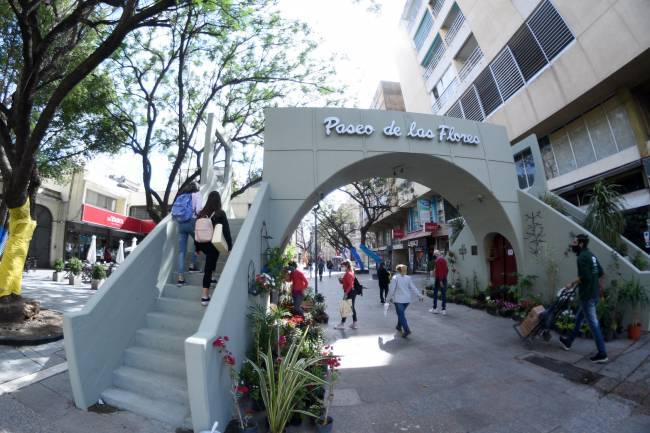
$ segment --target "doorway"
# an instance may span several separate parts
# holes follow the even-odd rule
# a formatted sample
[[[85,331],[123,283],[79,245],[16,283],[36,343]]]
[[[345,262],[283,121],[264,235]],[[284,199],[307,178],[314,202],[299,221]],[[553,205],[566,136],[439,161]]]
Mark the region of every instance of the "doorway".
[[[490,282],[493,287],[499,287],[505,285],[513,285],[517,283],[517,268],[514,250],[508,240],[500,234],[495,234],[490,245],[488,260],[490,261]]]
[[[28,254],[29,257],[35,257],[37,260],[37,266],[43,268],[51,267],[50,258],[50,252],[52,229],[52,216],[49,210],[44,206],[36,204],[34,211],[34,217],[37,224],[29,247]]]

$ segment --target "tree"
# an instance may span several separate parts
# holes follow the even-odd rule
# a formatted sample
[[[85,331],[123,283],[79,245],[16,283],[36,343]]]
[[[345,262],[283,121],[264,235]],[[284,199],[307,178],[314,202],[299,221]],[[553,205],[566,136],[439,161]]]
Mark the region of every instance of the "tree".
[[[353,202],[359,205],[363,211],[364,217],[359,228],[361,244],[366,244],[368,232],[372,225],[388,214],[392,208],[398,205],[399,194],[410,188],[410,183],[408,182],[390,178],[372,178],[352,183],[339,189],[351,198]]]
[[[52,0],[46,1],[8,0],[0,4],[0,16],[9,32],[3,35],[3,44],[11,45],[11,49],[4,52],[1,60],[4,97],[0,102],[0,170],[3,180],[3,196],[11,214],[25,216],[21,211],[35,194],[40,182],[38,159],[48,135],[56,125],[57,116],[65,125],[65,103],[72,101],[69,97],[78,85],[88,78],[103,61],[115,52],[128,34],[137,28],[162,24],[158,18],[161,13],[176,6],[177,0]],[[0,297],[20,293],[21,271],[34,228],[26,215],[24,231],[12,233],[7,242],[7,249],[0,264]],[[81,98],[89,98],[93,95],[77,95]]]
[[[224,163],[230,171],[230,161],[217,159],[226,150],[232,154],[237,150],[245,156],[231,161],[248,166],[248,175],[236,195],[261,180],[259,171],[241,149],[263,145],[263,108],[280,104],[303,105],[334,92],[327,82],[333,71],[329,63],[320,61],[312,55],[316,45],[308,39],[309,29],[303,24],[282,19],[273,9],[274,1],[268,0],[213,1],[210,7],[192,7],[169,15],[169,27],[138,32],[130,38],[129,45],[114,60],[115,76],[128,77],[122,88],[123,103],[114,110],[116,118],[124,118],[123,127],[129,138],[127,144],[143,160],[143,181],[150,215],[158,221],[166,215],[183,165],[195,161],[180,183],[187,183],[200,175],[202,148],[196,145],[196,134],[209,109],[215,108],[218,114],[214,146],[215,163]],[[153,152],[168,151],[172,165],[164,192],[161,196],[151,188],[151,166],[149,159]],[[160,40],[170,41],[162,46]]]
[[[322,203],[316,213],[318,224],[318,234],[321,239],[336,250],[340,251],[353,246],[350,237],[357,229],[353,216],[349,208],[342,206],[335,210],[332,205],[327,203]]]

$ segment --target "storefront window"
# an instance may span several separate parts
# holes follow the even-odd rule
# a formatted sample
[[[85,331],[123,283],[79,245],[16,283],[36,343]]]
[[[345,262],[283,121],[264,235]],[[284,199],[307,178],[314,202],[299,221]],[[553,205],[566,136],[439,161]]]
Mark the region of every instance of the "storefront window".
[[[115,212],[116,206],[116,201],[115,199],[91,190],[86,190],[86,196],[85,203]]]

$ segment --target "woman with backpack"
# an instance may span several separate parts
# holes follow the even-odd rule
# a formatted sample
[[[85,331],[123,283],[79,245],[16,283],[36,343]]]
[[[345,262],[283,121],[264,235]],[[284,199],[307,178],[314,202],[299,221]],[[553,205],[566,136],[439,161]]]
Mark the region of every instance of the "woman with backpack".
[[[185,258],[187,251],[187,244],[189,236],[194,237],[194,233],[196,218],[201,206],[202,198],[197,184],[194,181],[182,189],[172,205],[172,218],[178,225],[178,241],[179,249],[177,263],[177,283],[179,286],[185,284],[184,274],[185,268]],[[197,270],[197,255],[192,252],[192,262],[190,270]]]
[[[219,252],[212,242],[212,235],[216,225],[221,223],[223,237],[227,244],[227,251],[232,250],[232,240],[227,217],[225,213],[222,209],[220,194],[216,191],[211,191],[204,207],[198,214],[195,230],[195,242],[196,250],[204,253],[206,256],[202,288],[201,304],[207,306],[210,300],[209,290],[212,279],[212,273],[216,268]]]

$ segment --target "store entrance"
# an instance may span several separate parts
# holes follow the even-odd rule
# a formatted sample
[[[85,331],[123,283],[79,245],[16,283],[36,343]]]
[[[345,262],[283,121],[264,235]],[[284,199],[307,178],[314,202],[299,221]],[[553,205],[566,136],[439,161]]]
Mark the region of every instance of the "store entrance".
[[[505,285],[513,285],[517,283],[517,266],[514,251],[509,241],[503,236],[499,234],[495,234],[492,239],[488,259],[490,262],[490,282],[493,287],[499,287]]]
[[[52,230],[52,225],[53,219],[50,211],[44,206],[36,204],[34,211],[34,216],[37,224],[28,251],[28,257],[32,257],[36,258],[38,267],[46,268],[51,266],[50,259],[50,253]]]

